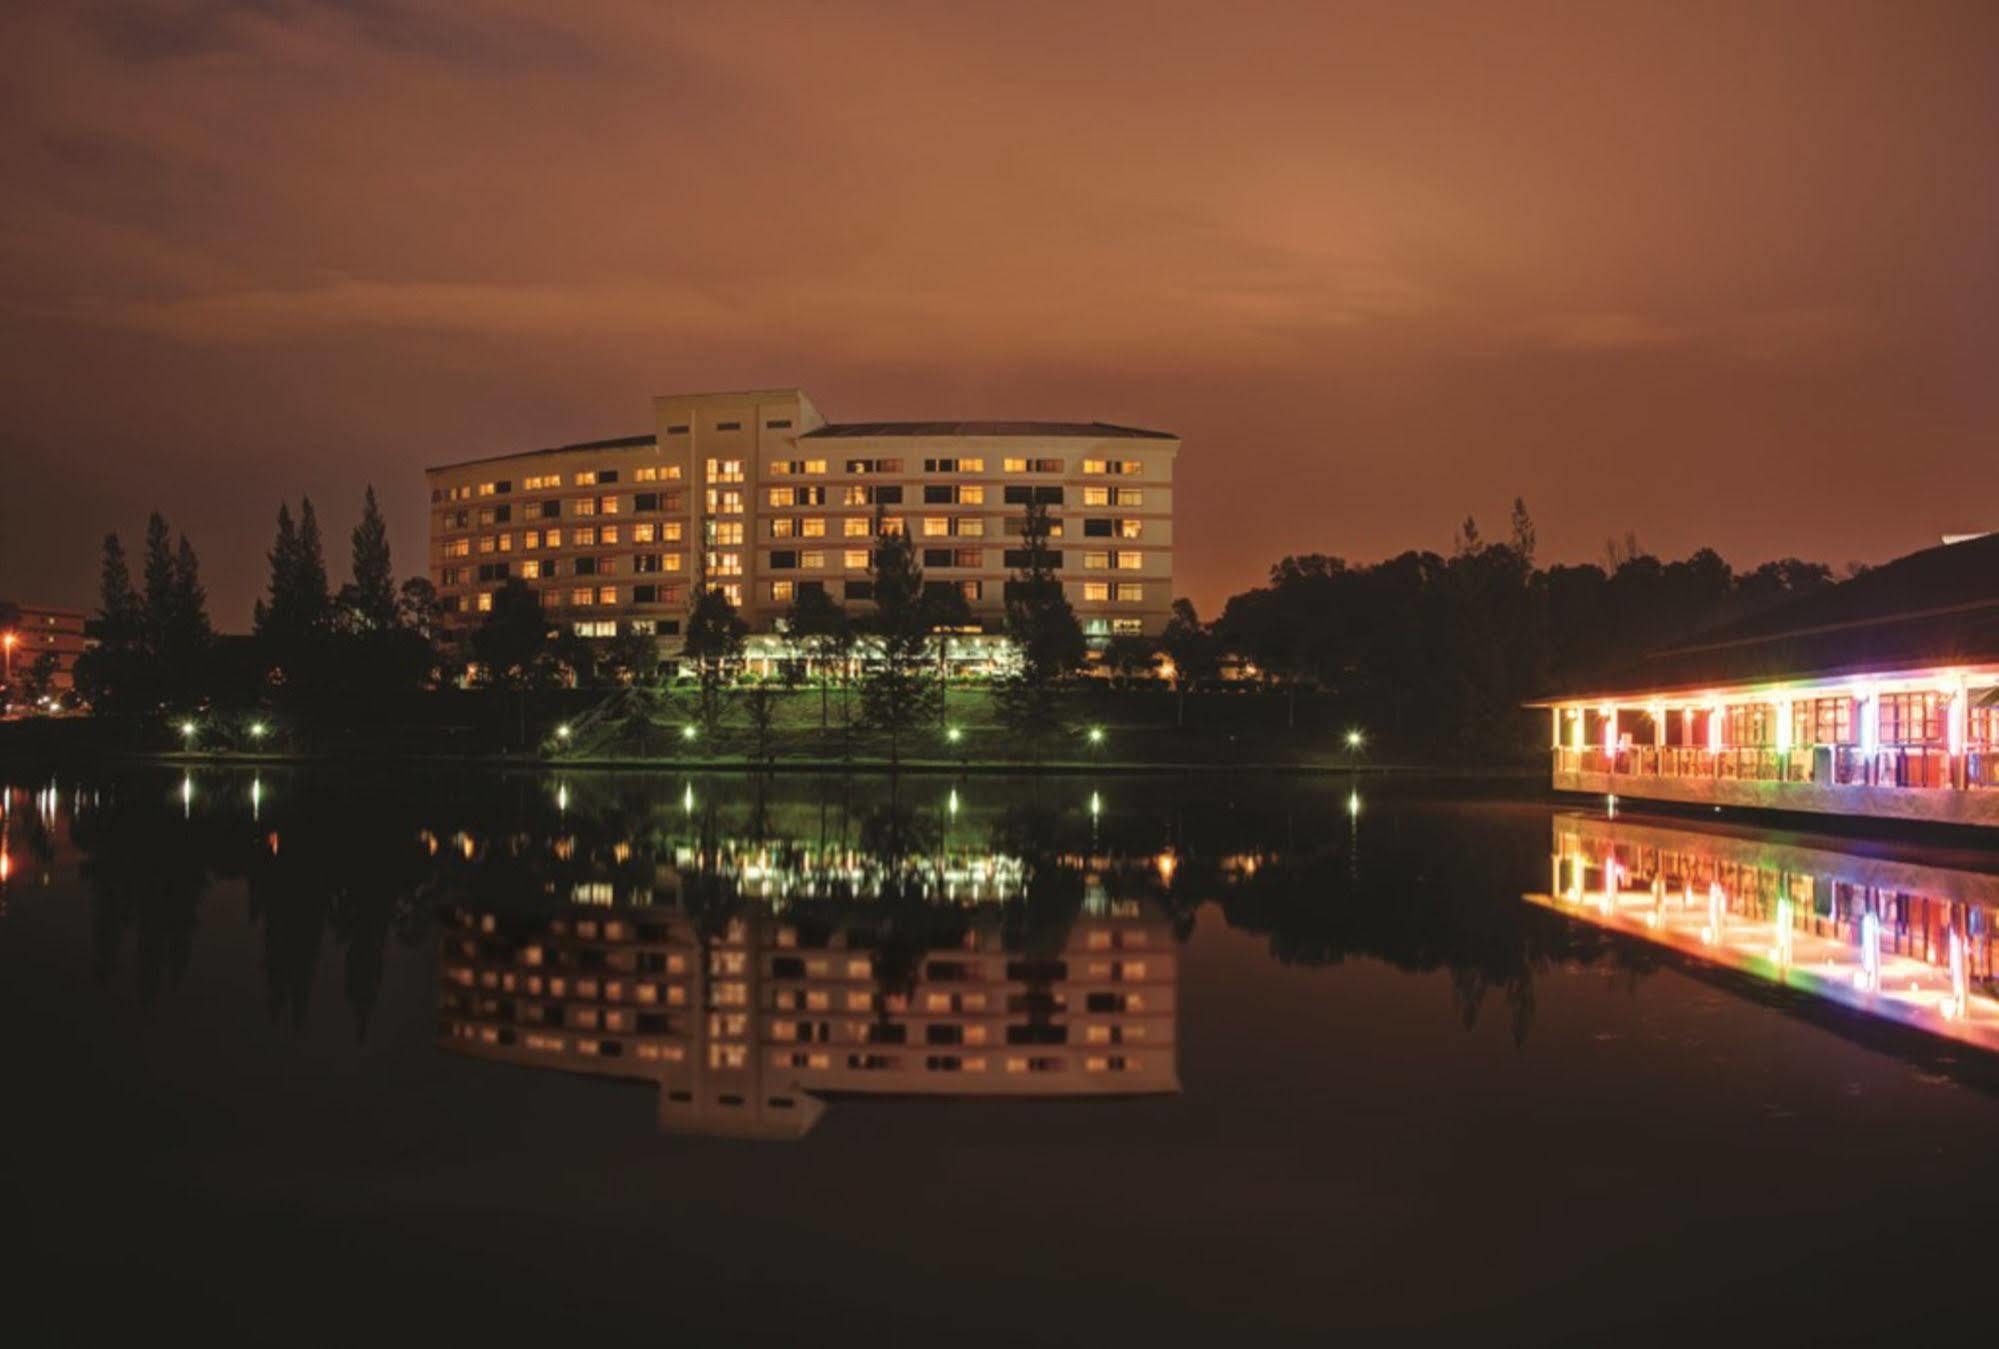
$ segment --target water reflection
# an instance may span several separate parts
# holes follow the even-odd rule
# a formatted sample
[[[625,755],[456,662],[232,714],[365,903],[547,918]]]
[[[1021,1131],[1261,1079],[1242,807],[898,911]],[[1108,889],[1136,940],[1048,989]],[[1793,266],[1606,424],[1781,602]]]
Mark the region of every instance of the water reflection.
[[[1522,906],[1517,896],[1548,871],[1548,811],[1411,785],[1359,795],[1353,783],[1245,779],[949,780],[624,774],[358,773],[272,769],[126,772],[16,785],[0,795],[0,906],[34,886],[73,884],[88,900],[98,981],[134,985],[147,1008],[181,984],[201,929],[248,922],[255,962],[225,977],[252,984],[272,1021],[304,1028],[335,983],[354,1037],[368,1039],[391,962],[404,960],[436,1006],[436,1042],[452,1052],[655,1082],[665,1128],[798,1136],[840,1095],[1020,1095],[1044,1098],[1173,1093],[1180,1088],[1182,947],[1200,923],[1256,935],[1277,964],[1328,967],[1356,959],[1444,979],[1436,1008],[1472,1029],[1496,1006],[1515,1045],[1531,1038],[1538,983],[1550,970],[1600,966],[1637,982],[1678,955],[1655,936],[1718,934],[1708,947],[1847,980],[1870,970],[1869,1005],[1909,1004],[1966,1037],[1991,1018],[1989,894],[1878,872],[1864,905],[1842,892],[1836,863],[1784,861],[1780,882],[1755,882],[1691,831],[1669,848],[1656,825],[1559,817],[1550,901]],[[1255,999],[1254,972],[1226,996]]]
[[[1566,813],[1554,818],[1549,892],[1528,895],[1529,900],[1604,929],[1852,1009],[1988,1049],[1999,1049],[1999,1004],[1994,981],[1994,918],[1999,909],[1999,875],[1891,855],[1875,855],[1833,840],[1734,832]]]

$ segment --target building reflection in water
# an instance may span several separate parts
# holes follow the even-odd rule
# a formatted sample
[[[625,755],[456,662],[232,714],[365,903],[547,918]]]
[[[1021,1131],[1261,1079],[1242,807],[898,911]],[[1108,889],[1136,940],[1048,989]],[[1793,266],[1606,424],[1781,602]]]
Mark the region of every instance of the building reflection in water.
[[[1999,875],[1847,851],[1838,840],[1743,834],[1567,813],[1553,819],[1550,891],[1527,899],[1599,927],[1876,1016],[1987,1049],[1999,1049],[1999,997],[1995,997],[1993,931],[1999,904]]]
[[[922,839],[893,819],[868,831],[888,852],[716,837],[699,830],[677,838],[580,842],[567,834],[535,844],[561,863],[561,892],[522,919],[475,901],[454,906],[439,927],[439,1042],[449,1050],[521,1064],[656,1082],[663,1130],[790,1140],[810,1131],[832,1098],[849,1095],[1078,1097],[1177,1093],[1175,936],[1168,913],[1124,877],[1171,875],[1172,859],[1135,866],[1086,855],[1020,856]],[[1039,926],[1021,920],[1049,881],[1078,903],[1057,903]],[[434,841],[440,853],[476,863],[481,844],[464,835]],[[896,850],[907,841],[933,845],[916,854]]]

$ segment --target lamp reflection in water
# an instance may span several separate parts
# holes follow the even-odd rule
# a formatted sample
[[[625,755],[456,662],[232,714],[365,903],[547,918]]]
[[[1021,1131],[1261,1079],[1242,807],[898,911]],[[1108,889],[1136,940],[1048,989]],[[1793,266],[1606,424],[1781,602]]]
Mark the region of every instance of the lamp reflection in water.
[[[1528,901],[1718,966],[1952,1039],[1999,1051],[1999,998],[1994,997],[1995,916],[1999,916],[1999,874],[1847,851],[1839,840],[1790,837],[1780,843],[1750,834],[1577,814],[1554,817],[1550,893],[1527,895]],[[1697,888],[1706,889],[1705,907],[1686,903]],[[1683,896],[1677,907],[1661,902],[1669,890]]]

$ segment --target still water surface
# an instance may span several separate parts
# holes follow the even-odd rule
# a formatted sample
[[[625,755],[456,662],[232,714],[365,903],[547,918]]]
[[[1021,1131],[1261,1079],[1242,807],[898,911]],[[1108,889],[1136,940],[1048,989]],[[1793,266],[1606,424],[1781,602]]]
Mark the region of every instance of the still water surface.
[[[0,1138],[20,1342],[192,1333],[228,1342],[564,1342],[638,1333],[700,1343],[1082,1343],[1316,1340],[1332,1329],[1396,1338],[1595,1343],[1760,1332],[1785,1342],[1899,1335],[1957,1323],[1999,1256],[1999,1076],[1984,1042],[1998,857],[1783,836],[1690,820],[1618,820],[1482,790],[1383,781],[1074,779],[449,775],[199,769],[16,781],[8,791],[0,879],[0,1034],[9,1080]]]

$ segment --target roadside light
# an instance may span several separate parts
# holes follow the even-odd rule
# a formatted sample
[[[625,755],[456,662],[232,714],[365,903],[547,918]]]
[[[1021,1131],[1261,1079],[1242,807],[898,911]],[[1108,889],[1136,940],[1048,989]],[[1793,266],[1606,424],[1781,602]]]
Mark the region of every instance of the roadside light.
[[[1087,736],[1088,742],[1092,745],[1099,745],[1103,743],[1104,737],[1103,727],[1093,725],[1088,731]]]
[[[1348,730],[1344,741],[1350,750],[1358,750],[1364,743],[1365,738],[1363,732],[1357,728]]]
[[[267,726],[261,721],[256,721],[249,724],[248,733],[253,740],[261,740],[267,732]]]
[[[555,734],[557,738],[563,741],[569,740],[571,733],[571,729],[569,725],[565,723],[558,725],[555,729]]]
[[[683,740],[692,741],[697,737],[698,732],[696,727],[692,724],[683,725],[682,736]]]
[[[961,741],[963,733],[960,727],[952,726],[946,729],[946,738],[948,742],[955,744]]]
[[[182,722],[178,730],[185,741],[191,741],[197,733],[198,729],[196,723],[190,720]]]

